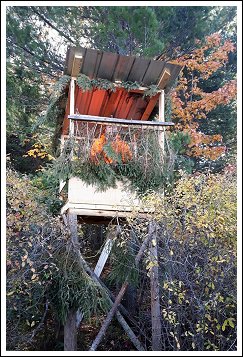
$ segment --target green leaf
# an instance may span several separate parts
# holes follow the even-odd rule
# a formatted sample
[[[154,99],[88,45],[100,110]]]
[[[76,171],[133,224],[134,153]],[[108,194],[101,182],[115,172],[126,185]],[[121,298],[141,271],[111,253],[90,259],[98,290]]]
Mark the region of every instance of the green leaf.
[[[222,331],[225,331],[225,329],[228,323],[228,319],[226,319],[223,324],[222,327]]]

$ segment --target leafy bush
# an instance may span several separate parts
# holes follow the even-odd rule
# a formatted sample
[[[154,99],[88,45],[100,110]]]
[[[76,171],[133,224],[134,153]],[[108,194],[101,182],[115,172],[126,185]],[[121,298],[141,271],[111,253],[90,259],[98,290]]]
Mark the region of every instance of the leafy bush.
[[[236,244],[237,231],[236,216],[236,178],[233,172],[221,175],[199,174],[191,175],[183,174],[173,191],[167,196],[160,198],[156,195],[146,198],[146,204],[150,199],[152,204],[157,206],[156,217],[160,229],[158,238],[159,262],[161,273],[161,304],[164,348],[168,350],[236,350]]]
[[[157,222],[157,244],[158,248],[163,350],[194,350],[227,351],[236,350],[236,178],[233,169],[221,174],[183,174],[173,191],[162,196],[152,193],[143,197],[144,204],[153,210],[152,219]],[[64,322],[69,308],[82,305],[86,318],[103,313],[107,308],[105,296],[93,281],[76,264],[68,243],[69,233],[61,223],[59,217],[52,218],[40,203],[42,191],[31,185],[28,176],[20,176],[10,169],[7,172],[7,330],[8,350],[35,350],[46,337],[43,328],[48,325],[48,338],[55,340],[53,320]],[[115,241],[110,259],[110,264],[108,277],[111,284],[121,284],[129,274],[129,282],[137,288],[137,323],[147,341],[148,347],[151,334],[150,298],[149,274],[153,261],[148,249],[138,269],[134,269],[134,260],[136,253],[147,235],[149,221],[131,217],[121,227],[121,232]],[[133,237],[131,246],[131,232]]]
[[[32,185],[28,176],[20,175],[11,169],[7,169],[7,282],[7,332],[8,350],[38,350],[43,341],[53,339],[55,344],[55,322],[64,323],[69,309],[83,306],[84,318],[89,318],[93,313],[98,314],[107,309],[106,298],[100,289],[82,269],[75,262],[69,237],[70,233],[62,223],[59,216],[53,217],[48,212],[45,205],[40,203],[45,195],[42,190]],[[47,336],[43,335],[49,329]],[[90,298],[92,295],[92,304]]]
[[[173,191],[161,196],[156,192],[143,197],[144,205],[155,213],[150,218],[157,222],[157,241],[159,265],[160,299],[162,323],[162,350],[212,351],[231,350],[236,350],[236,247],[236,178],[234,173],[228,172],[222,175],[202,174],[189,175],[181,173],[182,177],[177,183]],[[148,220],[143,221],[132,216],[127,225],[120,226],[122,230],[113,247],[111,259],[111,278],[121,283],[121,277],[133,272],[134,260],[134,255],[129,254],[131,242],[131,231],[135,237],[135,245],[138,250],[148,233]],[[139,283],[137,287],[137,310],[136,315],[140,317],[138,323],[149,343],[151,336],[150,295],[150,270],[155,264],[148,248],[143,263],[136,272],[139,276]]]

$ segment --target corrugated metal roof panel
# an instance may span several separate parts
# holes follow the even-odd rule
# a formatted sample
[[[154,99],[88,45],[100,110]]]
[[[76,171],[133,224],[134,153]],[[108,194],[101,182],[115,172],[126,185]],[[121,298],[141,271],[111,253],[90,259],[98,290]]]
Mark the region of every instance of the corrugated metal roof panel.
[[[137,81],[138,83],[142,83],[142,80],[146,73],[148,67],[150,63],[150,60],[145,58],[137,57],[134,62],[129,74],[128,79],[128,81],[132,81],[133,82]]]
[[[97,51],[95,51],[91,49],[87,49],[84,56],[83,61],[83,63],[81,69],[82,73],[90,77],[90,78],[94,78],[94,70],[97,65]]]
[[[75,114],[80,114],[96,116],[114,117],[122,119],[147,120],[158,100],[158,96],[150,98],[148,97],[143,98],[143,93],[127,92],[124,88],[119,88],[114,92],[97,89],[83,92],[76,84],[75,91]],[[69,122],[68,116],[69,114],[70,92],[69,92],[62,132],[66,135],[68,134]]]

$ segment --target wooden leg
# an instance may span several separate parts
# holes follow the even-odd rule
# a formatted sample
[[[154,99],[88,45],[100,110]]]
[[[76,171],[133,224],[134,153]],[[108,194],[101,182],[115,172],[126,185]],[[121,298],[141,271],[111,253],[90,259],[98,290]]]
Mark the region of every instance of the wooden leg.
[[[159,282],[158,258],[157,243],[157,234],[156,223],[151,222],[149,226],[149,235],[152,235],[152,239],[150,245],[150,254],[153,265],[150,272],[151,299],[151,308],[152,330],[152,351],[161,351],[162,347],[161,342],[161,316],[160,305]]]
[[[64,326],[64,351],[76,351],[77,349],[77,338],[76,319],[76,309],[71,309],[68,314],[68,316]]]
[[[113,243],[113,239],[115,238],[118,233],[118,231],[116,227],[115,230],[113,226],[113,229],[108,232],[107,239],[95,268],[94,271],[97,277],[101,277],[100,276],[108,258],[112,248]],[[77,321],[76,319],[77,328],[78,328],[83,318],[83,315],[81,309],[78,309],[77,314]]]
[[[128,287],[124,296],[123,304],[127,310],[128,310],[132,317],[136,315],[137,305],[137,289],[134,285],[130,283],[128,286]],[[137,248],[135,239],[134,234],[131,230],[129,243],[129,248],[133,255],[136,256],[137,252]]]
[[[107,315],[107,316],[102,325],[98,334],[93,342],[91,346],[90,351],[94,351],[96,350],[108,327],[114,315],[117,311],[117,309],[125,293],[128,286],[128,276],[127,276],[111,308],[111,309]],[[138,269],[138,265],[150,240],[153,238],[153,234],[148,234],[147,238],[143,242],[135,259],[135,265]],[[143,346],[140,343],[137,339],[134,335],[134,333],[132,333],[132,338],[134,338],[135,337],[136,345],[139,351],[140,350],[144,350]],[[129,330],[130,332],[130,327]]]
[[[64,351],[76,351],[77,349],[77,338],[76,317],[76,309],[71,309],[68,313],[67,319],[64,325]],[[70,238],[73,244],[76,245],[78,244],[77,225],[77,215],[72,214],[68,214],[68,222],[70,229]]]

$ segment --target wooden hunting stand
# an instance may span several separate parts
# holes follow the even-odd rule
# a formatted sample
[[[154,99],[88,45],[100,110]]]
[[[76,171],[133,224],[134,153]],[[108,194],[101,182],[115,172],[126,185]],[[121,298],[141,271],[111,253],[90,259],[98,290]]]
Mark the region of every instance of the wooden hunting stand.
[[[64,73],[71,76],[65,115],[62,125],[61,138],[62,147],[70,136],[79,140],[77,128],[82,123],[87,123],[87,131],[95,126],[108,128],[120,125],[125,130],[131,126],[149,130],[156,127],[159,132],[159,145],[164,148],[164,135],[165,129],[173,124],[164,120],[165,93],[169,91],[170,87],[181,70],[180,66],[160,61],[152,60],[139,57],[126,56],[89,49],[81,48],[68,48]],[[61,214],[66,217],[70,228],[72,241],[77,245],[77,225],[79,220],[89,223],[102,224],[116,218],[125,218],[135,211],[137,216],[150,219],[151,213],[140,205],[140,201],[135,192],[131,191],[119,181],[116,188],[110,188],[104,191],[99,191],[95,185],[88,184],[77,177],[72,177],[66,182],[60,182],[60,193],[67,184],[67,200],[61,210]],[[161,350],[160,337],[160,308],[158,294],[158,270],[156,266],[152,270],[151,291],[151,306],[153,337],[153,350]],[[143,350],[143,348],[117,308],[123,296],[128,284],[125,282],[109,313],[101,331],[92,345],[91,350],[95,350],[102,336],[115,313],[124,329],[138,350]],[[77,77],[81,73],[92,79],[100,78],[112,82],[117,87],[116,91],[95,88],[86,92],[77,86]],[[64,330],[64,350],[76,350],[76,319],[77,315],[75,311],[70,311]],[[96,267],[93,273],[84,263],[80,251],[76,251],[80,258],[81,264],[100,285],[99,277],[111,250],[112,240],[111,234],[107,240]],[[154,223],[150,225],[149,238],[145,245],[141,247],[136,259],[137,265],[146,246],[152,238],[156,240],[156,227]],[[159,91],[151,97],[145,97],[144,94],[150,85],[157,85]],[[136,82],[142,85],[135,89],[127,90],[121,84],[126,82]],[[159,113],[157,121],[150,121],[150,116],[157,105]],[[155,245],[150,247],[155,259],[157,259],[157,249]],[[79,321],[82,317],[81,311],[79,312]]]

